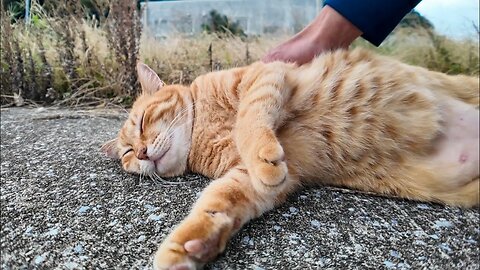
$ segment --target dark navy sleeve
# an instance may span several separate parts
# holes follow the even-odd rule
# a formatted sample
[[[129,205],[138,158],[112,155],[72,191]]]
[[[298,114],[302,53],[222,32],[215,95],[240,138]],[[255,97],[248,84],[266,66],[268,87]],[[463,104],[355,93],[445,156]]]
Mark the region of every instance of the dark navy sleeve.
[[[365,0],[361,1],[357,0],[327,0],[323,2],[334,9],[364,33],[362,37],[378,47],[381,43],[397,25],[405,15],[413,9],[421,0]]]

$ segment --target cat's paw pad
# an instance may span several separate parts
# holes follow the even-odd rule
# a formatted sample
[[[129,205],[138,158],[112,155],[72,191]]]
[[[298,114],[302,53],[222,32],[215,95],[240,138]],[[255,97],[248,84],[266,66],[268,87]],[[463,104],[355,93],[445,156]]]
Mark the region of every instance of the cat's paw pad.
[[[285,160],[285,155],[282,147],[277,141],[269,143],[261,147],[258,152],[258,157],[259,161],[255,167],[255,174],[264,185],[272,187],[277,186],[281,184],[285,181],[288,171],[287,166]]]
[[[159,270],[180,270],[201,269],[204,264],[215,258],[218,254],[224,250],[229,233],[234,223],[232,219],[226,213],[213,211],[203,211],[196,215],[192,216],[181,224],[160,246],[155,256],[154,263],[154,269]]]
[[[190,257],[192,257],[202,262],[207,262],[213,259],[217,256],[218,253],[219,237],[217,236],[207,240],[197,239],[191,240],[185,243],[184,247]]]
[[[166,241],[161,245],[159,249],[156,253],[154,259],[154,270],[186,270],[199,269],[197,264],[188,254],[183,245],[177,243],[171,242]]]
[[[211,239],[207,240],[197,239],[187,241],[183,246],[177,243],[164,243],[157,252],[155,256],[154,265],[154,270],[189,270],[202,269],[202,265],[216,257],[218,250],[216,247],[218,244],[218,238],[216,239]]]

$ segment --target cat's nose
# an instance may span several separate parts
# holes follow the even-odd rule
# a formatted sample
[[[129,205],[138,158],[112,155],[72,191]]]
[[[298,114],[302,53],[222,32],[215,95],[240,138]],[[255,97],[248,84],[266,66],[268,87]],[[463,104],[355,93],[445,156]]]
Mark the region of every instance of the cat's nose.
[[[139,160],[147,160],[150,158],[147,155],[147,147],[145,146],[143,146],[137,151],[137,155],[136,155]]]

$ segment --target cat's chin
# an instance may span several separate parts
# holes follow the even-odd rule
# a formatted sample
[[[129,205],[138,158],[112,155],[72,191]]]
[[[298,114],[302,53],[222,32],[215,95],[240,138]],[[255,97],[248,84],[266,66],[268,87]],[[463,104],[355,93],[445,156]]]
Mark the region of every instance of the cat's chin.
[[[179,176],[183,174],[183,170],[179,170],[178,168],[167,169],[166,171],[165,167],[156,167],[156,173],[163,177],[172,177]]]
[[[170,177],[182,175],[184,170],[182,170],[182,166],[179,166],[179,163],[181,163],[178,159],[178,158],[173,157],[175,156],[173,152],[174,151],[167,151],[161,158],[154,161],[153,163],[155,167],[155,171],[161,176],[166,177]]]
[[[170,152],[168,149],[164,154],[157,159],[153,161],[153,163],[155,167],[156,172],[160,174],[162,176],[166,176],[165,174],[170,170],[168,162],[168,160]]]

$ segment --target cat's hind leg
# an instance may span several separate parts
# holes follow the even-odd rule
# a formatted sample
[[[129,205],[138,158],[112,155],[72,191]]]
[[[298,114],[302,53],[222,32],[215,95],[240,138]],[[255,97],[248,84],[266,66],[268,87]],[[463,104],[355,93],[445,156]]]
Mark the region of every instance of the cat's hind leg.
[[[451,190],[447,190],[442,192],[438,192],[435,196],[442,202],[449,205],[453,205],[465,207],[472,207],[478,205],[480,199],[479,195],[480,185],[480,181],[478,177],[472,180],[466,184]]]
[[[478,77],[475,77],[463,75],[448,75],[443,73],[431,71],[420,67],[413,67],[415,70],[414,74],[421,85],[430,89],[436,93],[441,93],[448,96],[462,101],[478,108],[480,100],[480,81]]]
[[[456,75],[454,76],[442,74],[438,76],[441,77],[441,86],[444,90],[444,93],[448,93],[449,95],[458,99],[464,102],[472,105],[478,108],[480,101],[480,95],[479,88],[480,86],[478,77],[471,77],[463,75]]]
[[[449,178],[445,178],[442,174],[445,170],[441,171],[438,167],[432,170],[429,166],[420,162],[416,162],[405,166],[400,170],[404,173],[397,174],[394,178],[390,179],[388,184],[382,186],[383,190],[380,192],[386,195],[391,194],[404,198],[422,201],[428,201],[455,206],[468,207],[479,205],[480,183],[478,176],[467,181],[463,180],[456,183]],[[377,189],[367,191],[380,191]],[[360,188],[364,190],[368,189]]]

